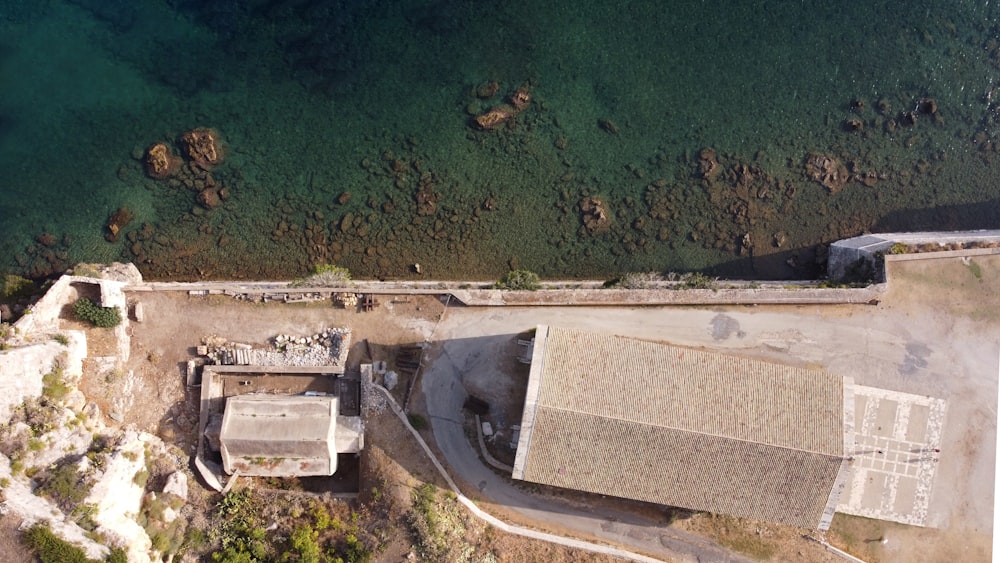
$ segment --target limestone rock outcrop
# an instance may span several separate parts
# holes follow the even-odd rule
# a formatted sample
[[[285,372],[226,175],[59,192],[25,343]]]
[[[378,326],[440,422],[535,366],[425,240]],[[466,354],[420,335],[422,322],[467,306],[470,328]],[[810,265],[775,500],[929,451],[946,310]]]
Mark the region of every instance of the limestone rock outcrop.
[[[588,232],[597,234],[609,231],[612,218],[611,214],[606,203],[597,196],[587,196],[580,203],[583,223]]]
[[[206,128],[200,128],[183,133],[180,139],[186,155],[192,162],[204,168],[216,165],[222,162],[224,155],[218,133],[212,129]]]
[[[182,165],[182,161],[178,156],[174,155],[170,147],[165,143],[161,142],[157,142],[147,149],[144,160],[146,174],[150,177],[156,179],[165,179],[175,175]]]

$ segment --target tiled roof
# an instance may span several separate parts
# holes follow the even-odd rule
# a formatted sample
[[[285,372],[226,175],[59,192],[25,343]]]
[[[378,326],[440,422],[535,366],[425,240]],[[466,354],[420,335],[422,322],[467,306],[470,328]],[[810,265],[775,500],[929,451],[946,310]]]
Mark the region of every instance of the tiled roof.
[[[823,372],[626,338],[567,329],[539,327],[535,356],[542,364],[533,365],[514,476],[535,482],[663,504],[811,527],[816,527],[828,500],[844,454],[843,406],[844,380]]]

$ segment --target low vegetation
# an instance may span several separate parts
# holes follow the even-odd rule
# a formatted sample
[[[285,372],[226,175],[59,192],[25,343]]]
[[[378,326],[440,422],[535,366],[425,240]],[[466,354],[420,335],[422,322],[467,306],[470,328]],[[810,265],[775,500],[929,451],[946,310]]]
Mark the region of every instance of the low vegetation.
[[[23,533],[22,540],[29,548],[33,550],[41,563],[91,563],[92,561],[82,549],[60,538],[46,525],[36,524]]]
[[[616,289],[649,289],[659,287],[666,289],[718,289],[718,279],[699,272],[682,273],[670,272],[664,275],[657,272],[629,272],[605,282],[602,287]]]
[[[699,272],[691,272],[679,275],[673,274],[667,278],[671,281],[676,281],[680,282],[678,287],[682,289],[717,289],[718,283],[718,278],[709,276]]]
[[[413,506],[408,519],[418,553],[427,561],[466,561],[476,549],[465,540],[466,527],[454,496],[450,492],[440,495],[437,486],[430,483],[426,483],[412,491]]]
[[[983,276],[982,267],[976,262],[969,259],[966,265],[969,271],[976,279],[981,281]]]
[[[36,524],[24,532],[21,537],[21,541],[34,552],[38,560],[42,563],[101,563],[87,557],[85,552],[80,548],[58,537],[46,524]],[[127,563],[127,555],[123,548],[114,548],[104,560],[105,563]]]
[[[30,280],[16,275],[7,274],[3,276],[2,283],[0,286],[0,302],[9,303],[28,297],[38,289],[36,284]]]
[[[80,471],[78,463],[69,460],[46,470],[40,478],[41,483],[36,493],[51,500],[65,512],[70,514],[86,497],[91,489],[88,476]]]
[[[537,274],[527,270],[520,269],[513,270],[504,275],[494,286],[496,289],[511,290],[527,290],[532,291],[540,288],[540,280]]]
[[[416,430],[422,430],[428,428],[428,423],[425,417],[419,414],[408,414],[407,418],[411,426]]]
[[[144,496],[142,507],[137,522],[144,528],[152,543],[152,548],[158,551],[162,556],[171,557],[176,556],[184,546],[186,540],[187,520],[182,517],[168,518],[167,514],[169,510],[175,513],[181,509],[185,503],[184,499],[170,494],[158,494],[151,493]],[[148,469],[142,469],[136,475],[144,487],[149,475]]]
[[[58,364],[54,366],[52,371],[44,375],[42,379],[43,387],[42,396],[55,401],[61,401],[73,388],[65,378],[62,366]]]
[[[291,287],[342,287],[348,285],[351,280],[351,275],[348,268],[338,266],[330,264],[317,264],[308,276],[292,283]]]
[[[82,297],[73,304],[73,312],[77,319],[88,322],[98,327],[109,328],[119,325],[122,321],[120,310],[116,307],[102,307],[97,305],[88,298]]]
[[[629,272],[611,280],[605,283],[603,287],[618,289],[645,289],[653,287],[658,283],[663,281],[664,277],[660,273],[654,272]]]
[[[221,545],[221,549],[212,554],[212,561],[231,563],[243,562],[250,563],[263,560],[270,555],[271,551],[266,540],[266,532],[259,522],[259,507],[255,505],[253,497],[247,489],[231,490],[217,503],[217,510],[220,517],[219,526],[213,530],[214,537]]]
[[[369,563],[372,558],[369,530],[362,531],[359,513],[351,512],[347,522],[331,514],[326,504],[317,498],[304,503],[294,503],[286,507],[287,513],[269,515],[267,519],[282,523],[267,529],[261,526],[262,514],[269,510],[274,511],[277,507],[267,505],[249,489],[229,491],[217,505],[218,526],[214,529],[211,539],[221,546],[211,556],[212,561],[232,563],[249,563],[263,561],[317,563]],[[192,534],[189,532],[181,550],[190,542]]]
[[[779,553],[783,539],[777,532],[785,527],[720,514],[698,513],[685,520],[685,524],[682,528],[713,539],[725,548],[747,555],[754,560],[763,561],[769,561]],[[695,523],[693,529],[688,526]]]

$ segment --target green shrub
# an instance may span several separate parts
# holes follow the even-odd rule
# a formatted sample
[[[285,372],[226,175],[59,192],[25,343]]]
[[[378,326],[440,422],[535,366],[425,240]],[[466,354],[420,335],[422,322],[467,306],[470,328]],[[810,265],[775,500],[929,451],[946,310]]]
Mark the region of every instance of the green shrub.
[[[411,426],[416,430],[422,430],[428,427],[428,423],[425,417],[419,414],[408,414],[407,418]]]
[[[54,336],[53,339],[60,344],[64,346],[69,346],[69,339],[67,335],[60,333]]]
[[[351,279],[350,271],[347,268],[329,264],[318,264],[314,266],[310,275],[291,284],[294,287],[335,287],[347,285]]]
[[[318,532],[308,525],[302,525],[295,528],[290,537],[291,551],[283,554],[281,561],[299,561],[305,563],[319,563],[321,560],[322,551],[318,542]]]
[[[75,302],[73,306],[73,314],[80,320],[89,322],[98,327],[109,328],[119,325],[122,321],[120,310],[116,307],[102,307],[95,304],[88,298],[82,297]]]
[[[146,468],[142,468],[135,473],[133,477],[133,482],[140,487],[144,488],[148,482],[150,476],[150,472]]]
[[[220,541],[223,549],[212,554],[212,560],[225,563],[247,563],[268,560],[269,547],[266,541],[266,532],[258,523],[254,501],[249,490],[232,490],[224,496],[217,506],[219,515],[221,519],[220,526],[213,531]]]
[[[324,531],[334,526],[334,520],[329,513],[325,505],[319,502],[313,501],[310,505],[310,510],[314,523],[314,528],[318,531]]]
[[[8,274],[3,277],[2,284],[2,290],[0,290],[0,296],[4,302],[10,302],[30,296],[36,289],[35,283],[25,278],[15,275]]]
[[[540,280],[538,275],[528,270],[512,270],[506,274],[493,286],[498,289],[511,290],[537,290],[540,286]]]
[[[629,272],[615,279],[605,282],[604,287],[608,288],[631,289],[645,289],[653,287],[664,279],[662,275],[656,272]]]
[[[47,525],[37,524],[24,532],[22,539],[25,544],[34,551],[42,563],[91,563],[82,549],[56,536]]]
[[[57,365],[52,372],[43,375],[43,396],[56,401],[62,400],[70,391],[71,387],[65,380],[62,368]]]
[[[346,563],[367,563],[371,560],[372,556],[363,542],[358,539],[356,535],[352,533],[348,533],[345,539],[344,548],[344,554],[343,561]]]
[[[105,558],[106,563],[128,563],[127,553],[124,548],[116,547],[111,549],[109,554],[106,559]]]
[[[426,518],[432,529],[436,523],[436,518],[434,506],[437,496],[437,487],[431,483],[426,483],[413,490],[412,495],[413,507]]]
[[[897,242],[890,247],[887,253],[888,254],[896,255],[903,254],[907,253],[908,247],[906,244]]]
[[[37,490],[40,495],[51,499],[63,509],[70,510],[84,500],[88,494],[90,488],[85,477],[79,472],[77,463],[63,463],[50,472]]]

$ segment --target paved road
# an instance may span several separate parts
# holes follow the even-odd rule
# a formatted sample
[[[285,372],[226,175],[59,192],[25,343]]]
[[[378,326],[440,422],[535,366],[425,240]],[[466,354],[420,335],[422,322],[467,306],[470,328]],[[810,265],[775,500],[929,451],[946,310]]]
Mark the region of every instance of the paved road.
[[[964,321],[914,311],[890,300],[890,304],[791,307],[641,308],[506,308],[500,309],[450,308],[434,334],[439,355],[424,372],[422,386],[437,445],[458,477],[479,490],[485,499],[510,507],[536,522],[554,522],[565,528],[670,559],[734,561],[742,560],[699,538],[622,514],[587,514],[522,492],[483,464],[463,431],[461,411],[467,388],[489,389],[491,380],[509,379],[498,370],[497,356],[514,335],[539,324],[575,327],[714,349],[820,366],[835,374],[853,377],[857,383],[944,398],[974,417],[989,416],[991,407],[982,397],[996,397],[996,343]],[[974,492],[981,487],[958,481],[962,471],[989,480],[986,491],[992,488],[994,421],[982,420],[979,425],[953,424],[946,430],[946,439],[977,441],[984,451],[966,451],[952,459],[943,459],[937,485],[952,494],[934,496],[932,506],[934,525],[943,525],[959,506],[966,525],[978,531],[992,525],[992,497]]]
[[[694,561],[744,562],[749,560],[726,551],[705,539],[624,513],[596,514],[556,503],[548,499],[524,493],[483,463],[467,438],[462,425],[462,407],[466,394],[462,376],[486,378],[502,376],[496,370],[493,352],[504,347],[513,334],[531,327],[533,322],[550,322],[555,319],[592,325],[590,317],[581,309],[544,310],[544,320],[535,309],[506,309],[498,312],[459,308],[450,310],[434,335],[441,344],[438,356],[424,372],[422,383],[436,442],[454,473],[488,500],[515,510],[534,522],[552,522],[564,528],[671,560]],[[627,312],[620,318],[623,328],[656,314],[648,310]]]

